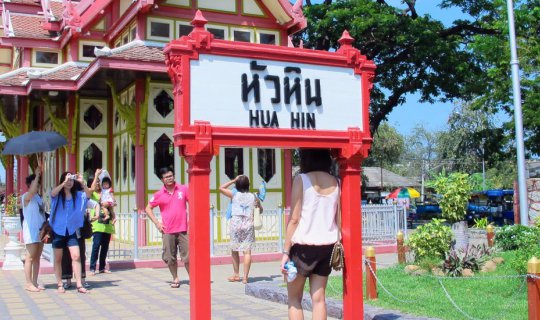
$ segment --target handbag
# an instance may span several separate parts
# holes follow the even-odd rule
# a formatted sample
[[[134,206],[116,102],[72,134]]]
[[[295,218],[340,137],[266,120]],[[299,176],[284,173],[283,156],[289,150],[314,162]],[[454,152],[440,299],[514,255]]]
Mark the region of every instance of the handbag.
[[[259,204],[257,200],[258,206],[254,208],[253,217],[254,229],[257,230],[261,230],[263,226],[262,221],[260,206],[260,202]],[[257,196],[255,195],[256,198],[254,199],[257,199]]]
[[[52,232],[52,228],[49,223],[48,219],[49,217],[47,213],[44,209],[44,208],[43,204],[40,204],[39,207],[40,214],[44,217],[44,221],[41,226],[39,230],[39,238],[41,242],[45,244],[49,244],[52,243],[53,237]]]
[[[93,233],[92,229],[92,225],[89,220],[87,214],[85,214],[84,219],[83,227],[81,227],[80,232],[81,237],[85,239],[88,239],[92,237]]]
[[[53,239],[52,234],[52,228],[47,220],[45,220],[39,230],[39,238],[42,243],[47,244],[53,243],[52,242]]]
[[[338,203],[337,221],[338,229],[338,237],[337,241],[334,245],[331,255],[330,261],[330,265],[334,271],[339,271],[344,268],[344,250],[341,241],[341,205]],[[339,187],[339,180],[338,185]]]

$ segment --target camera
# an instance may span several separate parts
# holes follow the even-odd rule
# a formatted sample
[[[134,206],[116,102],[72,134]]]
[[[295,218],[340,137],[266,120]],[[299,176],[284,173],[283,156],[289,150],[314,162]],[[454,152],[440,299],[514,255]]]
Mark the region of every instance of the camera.
[[[69,175],[68,179],[75,180],[76,180],[77,176],[74,174],[70,174],[72,175]]]

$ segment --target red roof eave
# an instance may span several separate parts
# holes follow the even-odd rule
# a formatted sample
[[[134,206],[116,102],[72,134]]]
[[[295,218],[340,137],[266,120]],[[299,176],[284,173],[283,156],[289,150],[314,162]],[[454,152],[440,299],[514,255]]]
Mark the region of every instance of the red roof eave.
[[[77,91],[101,69],[126,70],[167,73],[167,68],[165,64],[156,62],[132,61],[113,59],[105,57],[100,57],[93,62],[90,66],[81,73],[77,80],[68,80],[30,79],[26,85],[20,86],[11,86],[7,85],[3,86],[0,85],[0,91],[1,95],[16,95],[27,96],[34,90],[47,90],[70,91]]]
[[[27,91],[27,87],[23,86],[0,86],[0,91],[2,94],[3,95],[10,95],[25,96],[29,95],[29,92]]]
[[[148,72],[156,72],[167,73],[167,66],[163,63],[153,62],[135,61],[121,60],[117,59],[113,59],[106,57],[100,57],[93,62],[81,75],[78,80],[78,84],[77,87],[80,88],[97,72],[102,69],[129,70]]]
[[[33,39],[14,37],[0,37],[0,45],[5,46],[20,47],[33,48],[37,47],[41,48],[56,49],[60,49],[60,42],[55,40],[47,39]]]
[[[6,11],[28,14],[36,14],[40,11],[42,10],[41,6],[36,4],[10,2],[7,2],[3,1]]]
[[[78,88],[76,80],[52,80],[34,79],[30,81],[27,87],[28,94],[33,90],[55,90],[72,91],[76,91]]]

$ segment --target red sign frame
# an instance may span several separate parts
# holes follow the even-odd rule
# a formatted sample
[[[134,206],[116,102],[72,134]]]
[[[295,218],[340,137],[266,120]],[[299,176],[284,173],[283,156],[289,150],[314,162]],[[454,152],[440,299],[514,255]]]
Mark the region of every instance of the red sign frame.
[[[189,165],[190,212],[195,214],[190,214],[190,261],[191,319],[207,319],[211,317],[210,305],[209,214],[209,192],[201,192],[209,189],[210,162],[213,156],[218,154],[220,146],[233,146],[293,148],[303,147],[326,148],[334,149],[339,160],[342,179],[342,240],[345,251],[344,290],[344,319],[363,319],[361,218],[360,209],[360,164],[367,155],[372,141],[369,128],[369,114],[370,92],[375,74],[375,65],[352,46],[353,40],[345,30],[339,42],[341,47],[335,52],[319,51],[288,47],[219,40],[203,28],[207,22],[199,10],[192,22],[194,29],[189,35],[170,42],[164,50],[169,75],[173,83],[175,121],[174,126],[174,142]],[[190,110],[191,91],[190,84],[191,66],[190,61],[198,59],[200,54],[206,54],[326,66],[351,68],[361,79],[362,100],[361,109],[363,124],[362,128],[356,127],[345,128],[341,131],[213,126],[203,119],[196,119],[192,125]],[[192,235],[197,232],[197,238]]]

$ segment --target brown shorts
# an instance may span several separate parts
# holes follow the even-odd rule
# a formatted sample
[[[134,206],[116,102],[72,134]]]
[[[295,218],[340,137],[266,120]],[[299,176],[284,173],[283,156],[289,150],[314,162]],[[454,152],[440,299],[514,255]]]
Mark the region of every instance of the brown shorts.
[[[330,260],[334,244],[317,246],[313,245],[306,245],[294,244],[290,250],[290,259],[294,262],[299,274],[305,277],[309,277],[312,273],[321,276],[327,276],[331,273]]]
[[[189,238],[187,232],[178,232],[180,233],[167,234],[163,234],[163,249],[162,258],[165,263],[169,265],[173,265],[177,263],[177,254],[179,250],[181,259],[184,264],[189,264],[189,256],[188,252],[189,246]]]

